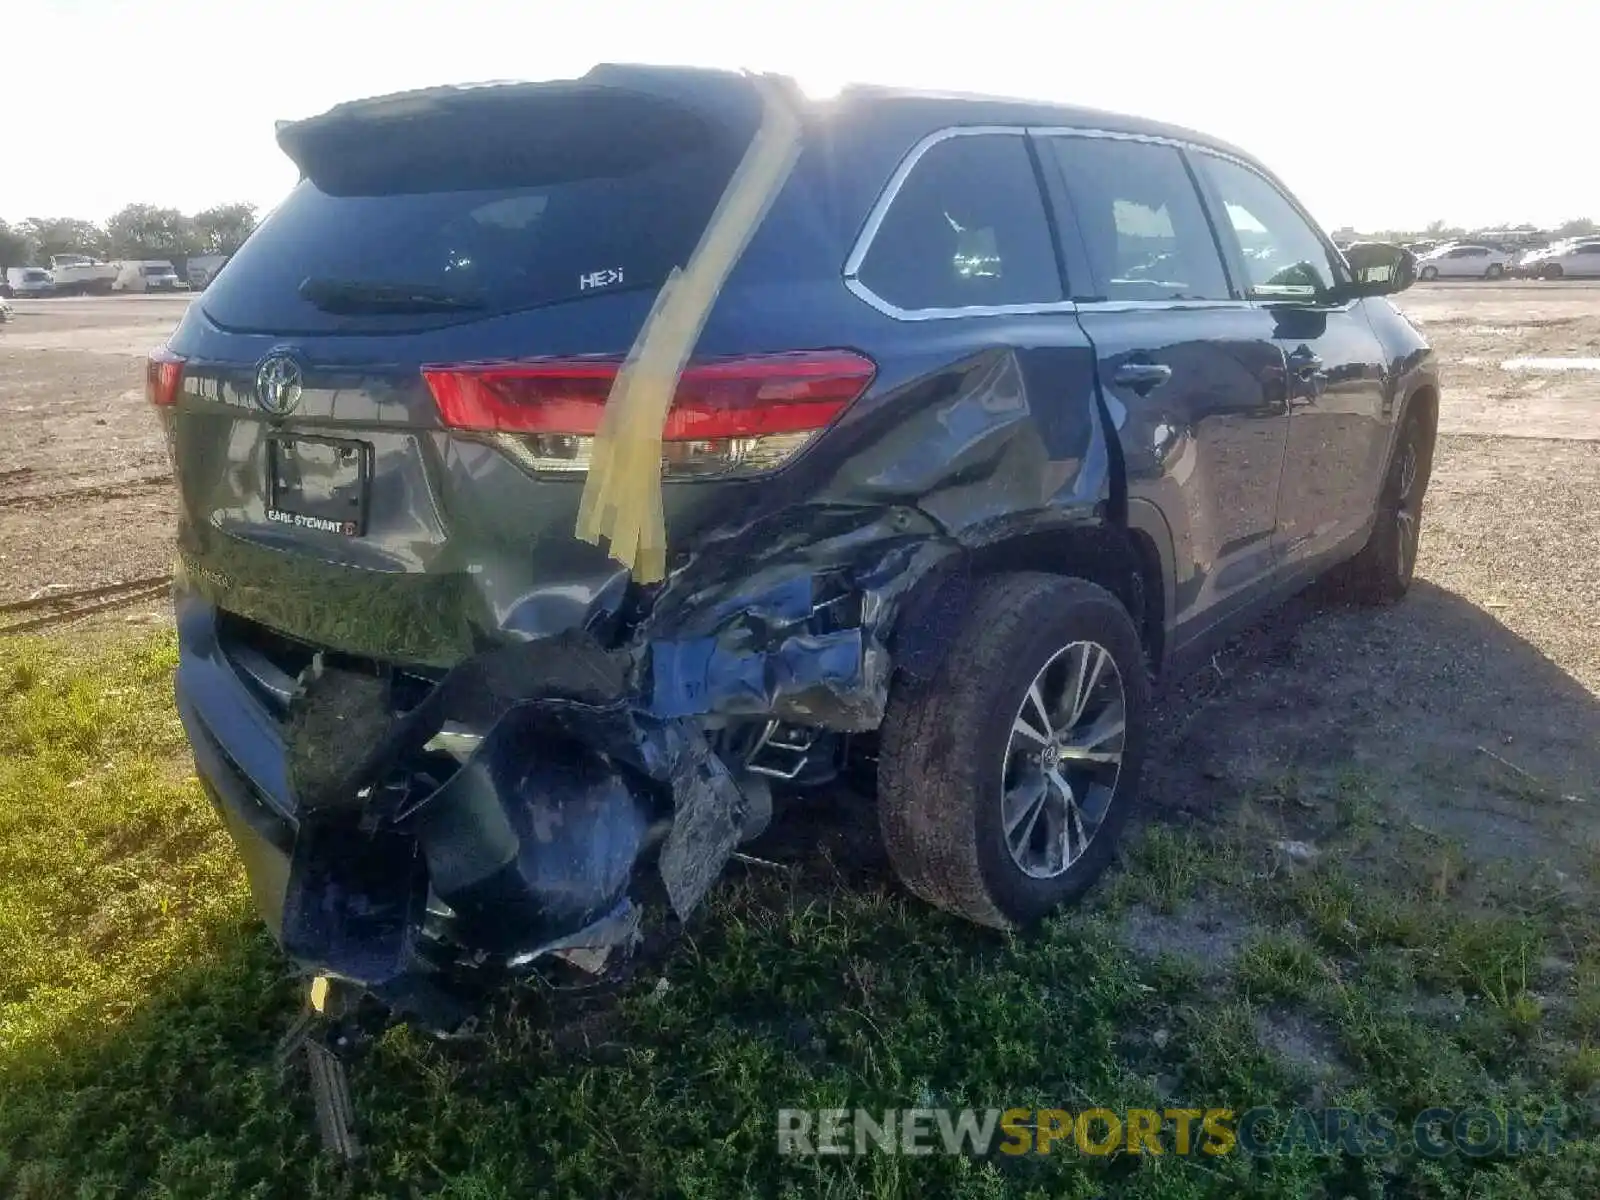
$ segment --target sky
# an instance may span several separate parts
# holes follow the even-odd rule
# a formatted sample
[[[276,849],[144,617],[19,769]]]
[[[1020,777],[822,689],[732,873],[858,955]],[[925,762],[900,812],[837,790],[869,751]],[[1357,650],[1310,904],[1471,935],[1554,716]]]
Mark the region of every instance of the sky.
[[[1600,19],[1569,0],[1531,0],[1480,11],[1445,0],[1251,0],[1169,1],[923,0],[911,4],[826,0],[777,5],[760,0],[598,0],[2,0],[0,26],[8,47],[0,97],[0,219],[67,215],[101,221],[130,201],[194,210],[241,199],[268,209],[295,183],[295,172],[273,142],[275,120],[313,115],[343,100],[445,83],[575,77],[597,61],[675,63],[782,72],[819,96],[853,81],[1028,97],[1122,111],[1197,128],[1247,148],[1279,174],[1327,228],[1419,228],[1434,218],[1465,226],[1600,217],[1600,129],[1590,83]]]

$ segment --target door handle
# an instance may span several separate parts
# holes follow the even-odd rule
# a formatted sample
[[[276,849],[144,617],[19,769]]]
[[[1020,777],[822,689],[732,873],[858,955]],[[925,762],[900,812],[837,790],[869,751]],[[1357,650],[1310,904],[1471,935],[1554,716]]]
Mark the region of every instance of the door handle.
[[[1126,388],[1142,396],[1146,395],[1170,380],[1172,373],[1170,366],[1164,364],[1144,362],[1127,362],[1118,367],[1113,377],[1113,383],[1117,386]]]
[[[1288,355],[1287,363],[1291,373],[1302,380],[1309,381],[1322,371],[1323,359],[1308,347],[1302,346]]]

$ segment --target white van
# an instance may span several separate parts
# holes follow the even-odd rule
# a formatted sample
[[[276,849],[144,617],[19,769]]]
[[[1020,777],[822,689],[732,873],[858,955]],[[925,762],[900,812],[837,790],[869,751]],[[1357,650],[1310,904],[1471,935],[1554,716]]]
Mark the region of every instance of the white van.
[[[187,290],[187,285],[179,277],[172,263],[164,260],[145,260],[141,261],[125,261],[120,264],[116,280],[112,285],[114,290],[128,292],[142,292]]]
[[[54,278],[47,269],[33,267],[14,267],[6,269],[5,278],[7,293],[19,297],[35,297],[53,294],[55,287]]]

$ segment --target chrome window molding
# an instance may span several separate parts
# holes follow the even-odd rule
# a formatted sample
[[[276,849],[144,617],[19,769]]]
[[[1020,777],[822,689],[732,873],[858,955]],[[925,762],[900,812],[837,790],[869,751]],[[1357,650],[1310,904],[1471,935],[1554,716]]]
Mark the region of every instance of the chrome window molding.
[[[1074,126],[1030,126],[976,125],[944,127],[921,138],[898,164],[873,205],[843,266],[844,285],[863,302],[892,319],[906,321],[1087,312],[1230,309],[1301,304],[1330,311],[1354,308],[1355,300],[1330,308],[1311,299],[1251,297],[1197,300],[1065,300],[993,306],[905,309],[881,297],[859,279],[859,271],[888,212],[911,173],[931,147],[951,138],[970,136],[1073,137],[1134,141],[1170,146],[1181,151],[1207,155],[1235,164],[1253,173],[1274,189],[1309,226],[1339,263],[1344,260],[1320,226],[1291,195],[1257,165],[1234,154],[1202,143],[1169,136]]]
[[[1240,298],[1224,299],[1080,300],[1075,302],[1076,310],[1084,313],[1134,311],[1188,310],[1226,310],[1243,311],[1253,308],[1253,301]]]
[[[857,278],[847,276],[844,281],[850,291],[870,306],[887,316],[899,321],[914,321],[996,316],[1029,315],[1076,312],[1079,306],[1076,302],[1068,300],[1027,304],[988,306],[970,306],[951,308],[929,308],[909,310],[898,307],[879,296]]]
[[[1066,299],[1044,302],[1000,305],[907,309],[896,305],[876,293],[859,278],[859,271],[884,220],[905,182],[922,158],[932,147],[952,138],[972,136],[1027,136],[1027,128],[1019,126],[974,125],[946,127],[924,136],[907,153],[891,175],[873,206],[844,265],[843,278],[848,289],[871,307],[895,320],[912,321],[992,316],[1012,316],[1075,312],[1077,305]]]

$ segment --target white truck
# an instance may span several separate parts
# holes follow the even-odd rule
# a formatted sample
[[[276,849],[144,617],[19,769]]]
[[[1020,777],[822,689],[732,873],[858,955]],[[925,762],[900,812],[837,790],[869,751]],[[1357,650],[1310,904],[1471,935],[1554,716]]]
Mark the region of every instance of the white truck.
[[[173,264],[166,260],[129,260],[118,263],[113,287],[115,291],[135,293],[187,290],[189,285],[178,276]]]
[[[54,280],[56,295],[106,294],[110,292],[117,277],[117,265],[79,254],[50,255],[50,272]]]

